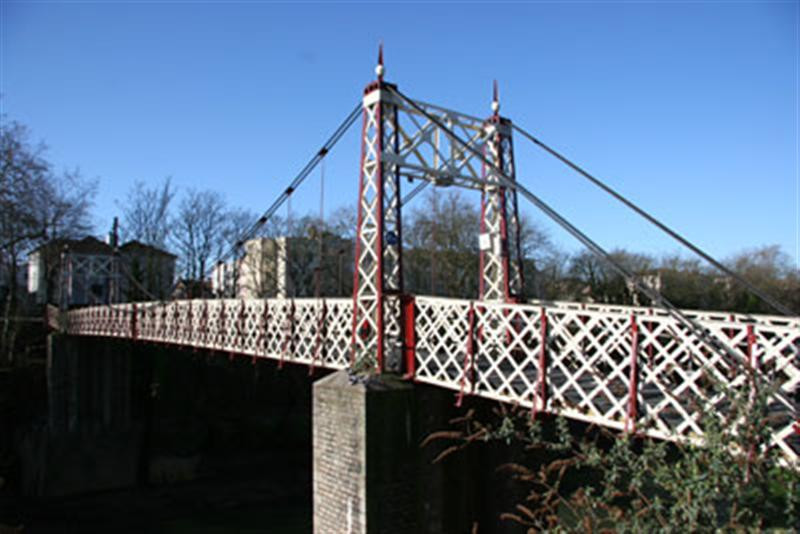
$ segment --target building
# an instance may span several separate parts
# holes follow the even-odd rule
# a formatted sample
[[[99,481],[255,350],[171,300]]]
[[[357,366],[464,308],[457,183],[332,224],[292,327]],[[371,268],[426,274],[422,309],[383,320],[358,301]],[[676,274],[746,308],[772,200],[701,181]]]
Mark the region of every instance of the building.
[[[119,248],[123,274],[121,278],[121,288],[124,301],[133,301],[163,299],[169,298],[172,294],[175,277],[175,265],[177,256],[162,249],[133,240],[124,244]]]
[[[118,257],[112,245],[91,236],[79,240],[67,239],[53,240],[33,250],[28,257],[28,290],[37,304],[47,303],[74,306],[90,305],[115,301],[146,300],[153,298],[166,298],[170,293],[174,278],[175,256],[158,248],[131,241],[119,248]],[[115,290],[119,295],[113,296]]]
[[[312,297],[317,295],[326,297],[349,296],[352,290],[353,257],[352,242],[327,233],[323,238],[321,248],[319,240],[301,237],[258,238],[247,241],[244,245],[243,256],[235,261],[217,264],[213,269],[211,284],[214,295],[241,298],[269,298]]]
[[[184,279],[180,279],[176,282],[172,292],[171,298],[176,300],[193,299],[199,299],[212,298],[214,294],[209,280]]]

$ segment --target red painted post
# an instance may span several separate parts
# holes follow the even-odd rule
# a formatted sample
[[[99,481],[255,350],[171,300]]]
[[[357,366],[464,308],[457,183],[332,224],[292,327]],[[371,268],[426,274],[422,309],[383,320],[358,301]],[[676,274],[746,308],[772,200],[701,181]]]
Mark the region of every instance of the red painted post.
[[[532,418],[538,413],[546,411],[548,398],[547,385],[547,337],[548,321],[545,308],[542,306],[540,317],[540,342],[538,378],[538,399],[535,401],[539,404],[534,404],[532,411]]]
[[[322,311],[319,324],[317,325],[314,352],[310,366],[309,365],[308,375],[313,377],[316,361],[318,358],[322,349],[324,349],[323,338],[323,333],[325,328],[326,314],[327,309],[325,300],[323,298],[322,303]]]
[[[238,334],[239,352],[243,354],[245,347],[245,339],[246,335],[245,330],[245,312],[246,304],[244,299],[240,299],[240,304],[239,323],[237,327],[238,329]]]
[[[243,339],[244,306],[245,306],[243,299],[240,302],[239,312],[236,324],[236,342],[239,346],[239,353],[244,346]],[[229,361],[233,361],[236,351],[230,349],[229,354]]]
[[[460,389],[456,400],[455,407],[461,407],[465,393],[467,376],[469,373],[470,393],[472,393],[474,385],[473,366],[475,345],[474,347],[474,332],[475,316],[474,305],[471,301],[468,313],[468,328],[466,344],[466,351],[460,384]]]
[[[638,416],[637,394],[638,390],[638,324],[637,326],[635,315],[631,313],[631,355],[629,375],[629,390],[628,411],[625,424],[626,432],[636,433],[636,420]]]
[[[759,363],[756,357],[754,349],[755,345],[756,337],[755,339],[754,325],[748,323],[747,328],[747,346],[748,362],[753,372],[754,372],[758,369]]]
[[[160,326],[159,330],[160,342],[163,343],[166,341],[167,335],[167,312],[164,304],[161,304],[160,319]]]
[[[216,349],[218,350],[222,347],[216,344],[216,339],[222,339],[222,333],[226,330],[225,325],[227,318],[225,302],[224,299],[220,301],[220,312],[218,316],[216,331],[215,336],[215,341]]]
[[[269,304],[268,300],[264,300],[264,309],[261,320],[261,326],[259,334],[259,341],[258,345],[261,350],[263,355],[266,355],[268,347],[268,342],[266,336],[268,326],[269,316]]]
[[[753,324],[748,324],[746,337],[747,347],[747,353],[751,385],[750,398],[751,409],[753,408],[756,400],[757,390],[757,379],[756,375],[759,365],[758,359],[755,353],[755,344],[756,340]],[[754,461],[756,453],[757,443],[755,439],[750,445],[748,453],[748,463],[745,477],[745,481],[749,481],[750,475],[750,464]]]
[[[654,329],[654,324],[652,320],[648,324],[648,329],[651,334],[651,338],[648,344],[648,363],[651,368],[654,366],[653,353],[653,344],[652,333]],[[653,316],[653,310],[651,307],[649,310],[649,315]]]
[[[288,321],[285,325],[284,332],[284,337],[281,349],[281,353],[278,365],[279,370],[283,368],[285,355],[288,350],[291,350],[291,343],[294,331],[294,313],[295,309],[294,304],[294,300],[291,300]]]
[[[137,307],[136,303],[132,303],[132,307],[131,330],[131,336],[133,340],[137,340]]]
[[[208,345],[208,308],[207,301],[203,299],[203,305],[201,317],[200,328],[200,334],[202,338],[204,345]]]
[[[180,337],[181,333],[180,326],[180,314],[179,309],[177,304],[173,304],[174,309],[173,314],[173,344],[180,347]]]
[[[363,197],[364,181],[360,177],[359,182],[359,205],[357,219],[357,234],[355,242],[354,268],[353,271],[353,305],[351,353],[351,367],[356,363],[357,337],[359,328],[358,321],[358,281],[359,263],[361,244],[361,230],[363,217],[362,210],[361,201]],[[366,154],[365,145],[363,141],[366,135],[367,129],[367,114],[365,110],[362,114],[361,153],[359,168],[362,173]]]
[[[407,294],[402,297],[404,328],[404,350],[405,370],[404,379],[414,379],[416,370],[416,343],[415,320],[415,299],[413,295]]]
[[[759,367],[759,363],[757,355],[755,353],[755,348],[756,338],[753,324],[748,324],[747,327],[746,341],[747,345],[747,356],[750,375],[751,389],[750,394],[751,402],[754,402],[757,391],[757,385],[756,374]]]
[[[193,301],[189,299],[188,303],[187,316],[187,323],[188,327],[186,332],[187,342],[192,346],[194,351],[196,351],[196,346],[194,337],[193,310]]]

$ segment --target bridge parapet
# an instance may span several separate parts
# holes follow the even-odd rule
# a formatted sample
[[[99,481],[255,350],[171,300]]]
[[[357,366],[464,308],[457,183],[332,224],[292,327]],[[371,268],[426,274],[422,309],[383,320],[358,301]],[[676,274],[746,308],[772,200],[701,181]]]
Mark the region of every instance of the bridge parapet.
[[[551,412],[609,427],[674,440],[702,440],[701,411],[703,406],[724,414],[731,392],[753,387],[752,375],[776,387],[765,422],[773,429],[771,446],[778,447],[789,462],[797,464],[800,457],[800,437],[796,432],[798,386],[800,382],[800,327],[797,320],[765,316],[688,312],[720,349],[704,344],[691,329],[670,316],[644,308],[567,303],[511,304],[418,296],[407,300],[407,334],[405,350],[410,378],[456,391],[459,397],[470,394],[528,407],[534,412]],[[228,299],[138,303],[78,309],[66,313],[67,334],[125,338],[186,346],[334,369],[350,367],[353,307],[352,299],[300,299],[234,300]]]
[[[181,300],[165,302],[149,302],[92,307],[72,310],[67,313],[65,329],[68,334],[131,339],[141,341],[171,344],[265,358],[335,369],[345,369],[350,362],[352,299],[253,299]]]
[[[739,313],[717,310],[694,310],[682,309],[682,313],[688,317],[702,322],[715,321],[757,324],[800,328],[800,317],[792,317],[780,315],[751,314]],[[566,301],[559,301],[537,300],[528,300],[528,304],[539,306],[562,308],[574,310],[589,311],[596,311],[610,313],[625,313],[640,316],[654,315],[659,316],[669,316],[668,312],[662,308],[627,305],[599,303],[589,303]]]
[[[761,380],[778,388],[769,401],[770,413],[765,423],[774,429],[771,445],[779,448],[788,461],[797,464],[800,442],[796,429],[800,342],[800,327],[772,323],[757,316],[746,316],[750,322],[725,321],[713,316],[694,316],[710,337],[726,350],[716,351],[701,342],[695,333],[668,315],[651,314],[645,309],[602,310],[581,308],[580,304],[547,306],[494,303],[426,297],[416,297],[416,380],[455,390],[459,396],[473,394],[530,408],[534,413],[544,411],[613,428],[674,440],[700,440],[703,435],[700,418],[703,406],[723,415],[734,391],[753,387],[750,368]]]

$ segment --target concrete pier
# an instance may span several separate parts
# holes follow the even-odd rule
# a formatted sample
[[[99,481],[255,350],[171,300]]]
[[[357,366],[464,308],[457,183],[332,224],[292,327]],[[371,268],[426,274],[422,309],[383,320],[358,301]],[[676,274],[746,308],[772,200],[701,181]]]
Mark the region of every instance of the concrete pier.
[[[358,534],[375,533],[414,533],[420,531],[419,448],[414,385],[390,375],[353,379],[345,372],[338,372],[316,382],[313,389],[313,451],[314,532],[321,534],[335,532]]]

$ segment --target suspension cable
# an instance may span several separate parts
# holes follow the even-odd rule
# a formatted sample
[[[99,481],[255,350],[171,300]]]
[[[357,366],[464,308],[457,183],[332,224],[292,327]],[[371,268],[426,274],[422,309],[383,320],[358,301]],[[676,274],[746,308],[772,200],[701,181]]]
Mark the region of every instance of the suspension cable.
[[[760,298],[770,306],[784,315],[791,316],[798,315],[790,309],[734,271],[728,268],[698,247],[628,199],[624,196],[534,136],[516,124],[512,124],[512,128],[529,140],[629,208],[699,256],[731,278],[753,294]]]
[[[323,242],[324,200],[325,178],[325,164],[324,160],[320,164],[320,185],[319,208],[319,220],[317,226],[317,264],[314,273],[314,292],[316,298],[320,298],[322,292],[321,283],[323,260]]]
[[[220,255],[211,265],[215,265],[228,259],[238,245],[253,237],[258,231],[275,213],[281,206],[303,182],[319,163],[330,151],[355,122],[362,110],[362,104],[360,101],[328,139],[319,151],[315,154],[295,177],[290,184],[278,197],[262,215],[259,219],[255,222],[235,240],[224,254]],[[204,272],[203,277],[204,279],[209,272]]]
[[[648,297],[657,305],[663,307],[667,313],[696,334],[707,346],[716,352],[728,355],[741,363],[744,359],[709,335],[708,330],[686,315],[658,292],[642,283],[598,244],[563,217],[546,203],[519,183],[507,177],[503,171],[485,157],[482,153],[471,146],[437,118],[425,110],[418,104],[395,88],[388,85],[388,90],[424,116],[462,146],[495,172],[501,185],[517,191],[591,251],[603,259],[621,276]]]

